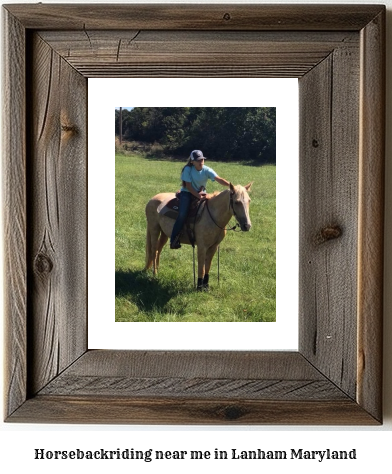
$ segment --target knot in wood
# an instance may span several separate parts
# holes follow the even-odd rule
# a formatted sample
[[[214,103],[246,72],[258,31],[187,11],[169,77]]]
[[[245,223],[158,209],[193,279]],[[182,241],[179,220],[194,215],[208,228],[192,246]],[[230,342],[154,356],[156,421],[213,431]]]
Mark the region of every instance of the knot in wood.
[[[239,418],[244,414],[241,408],[236,406],[230,406],[225,408],[223,413],[224,413],[225,418],[229,420],[235,420]]]
[[[225,13],[223,17],[224,20],[227,21],[231,20],[231,15],[229,13]]]
[[[312,141],[312,146],[315,148],[319,147],[319,143],[318,140],[314,139]]]
[[[36,271],[37,272],[41,274],[48,274],[52,271],[53,267],[53,263],[51,259],[45,254],[41,252],[36,256],[34,263],[34,267]]]
[[[64,132],[73,134],[77,133],[77,130],[76,126],[70,125],[61,125],[61,130]]]
[[[316,244],[320,244],[325,242],[331,240],[338,238],[342,235],[342,230],[340,226],[336,225],[330,225],[332,226],[327,226],[321,229],[319,233],[316,236]]]

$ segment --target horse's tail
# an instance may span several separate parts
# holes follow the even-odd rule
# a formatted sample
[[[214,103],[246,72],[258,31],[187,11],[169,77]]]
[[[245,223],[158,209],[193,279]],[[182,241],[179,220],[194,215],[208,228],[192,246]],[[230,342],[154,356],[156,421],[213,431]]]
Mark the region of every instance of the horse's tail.
[[[147,223],[146,243],[146,258],[145,262],[146,262],[145,266],[145,270],[147,270],[151,267],[153,262],[152,253],[151,233],[149,228],[148,221]]]

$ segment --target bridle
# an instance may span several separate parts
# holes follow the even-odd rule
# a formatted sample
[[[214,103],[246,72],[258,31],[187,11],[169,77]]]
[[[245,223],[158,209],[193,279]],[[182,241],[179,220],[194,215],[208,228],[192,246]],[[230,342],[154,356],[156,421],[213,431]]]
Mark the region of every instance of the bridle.
[[[222,230],[239,232],[242,230],[236,230],[237,227],[241,227],[237,216],[234,209],[233,199],[234,193],[230,192],[230,195],[229,208],[231,208],[233,216],[234,216],[237,222],[237,224],[232,227],[228,228],[222,227],[216,222],[211,213],[208,204],[208,198],[206,201],[206,207],[210,217],[213,222],[216,226]]]

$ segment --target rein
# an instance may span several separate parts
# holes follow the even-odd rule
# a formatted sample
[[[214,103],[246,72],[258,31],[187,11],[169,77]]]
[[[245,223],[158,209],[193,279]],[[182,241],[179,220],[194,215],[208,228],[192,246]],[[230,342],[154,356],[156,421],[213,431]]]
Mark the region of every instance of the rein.
[[[233,194],[230,194],[230,198],[229,207],[231,207],[233,215],[238,223],[233,226],[234,227],[227,228],[219,226],[212,216],[208,205],[208,199],[206,202],[206,207],[210,217],[213,222],[216,226],[222,230],[238,232],[242,231],[236,231],[236,228],[239,227],[238,219],[234,209],[233,200]],[[220,282],[220,246],[219,244],[217,249],[218,275],[218,286]]]
[[[231,207],[233,214],[237,222],[233,227],[228,228],[222,227],[216,222],[214,218],[213,218],[208,205],[208,200],[206,200],[206,207],[210,217],[213,222],[216,226],[222,230],[230,231],[232,230],[236,232],[241,232],[234,230],[238,227],[239,227],[238,219],[234,210],[233,200],[233,196],[234,195],[230,194],[230,200],[229,207]]]

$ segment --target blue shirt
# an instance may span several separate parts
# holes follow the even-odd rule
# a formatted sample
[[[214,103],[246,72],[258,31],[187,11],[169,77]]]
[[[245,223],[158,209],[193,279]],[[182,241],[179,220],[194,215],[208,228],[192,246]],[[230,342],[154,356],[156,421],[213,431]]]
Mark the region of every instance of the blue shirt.
[[[215,177],[218,176],[213,169],[208,167],[204,165],[202,169],[198,172],[194,166],[186,166],[183,171],[181,175],[181,180],[191,183],[193,188],[198,192],[202,186],[206,187],[207,180],[215,181]],[[186,188],[182,187],[181,190],[190,192]]]

